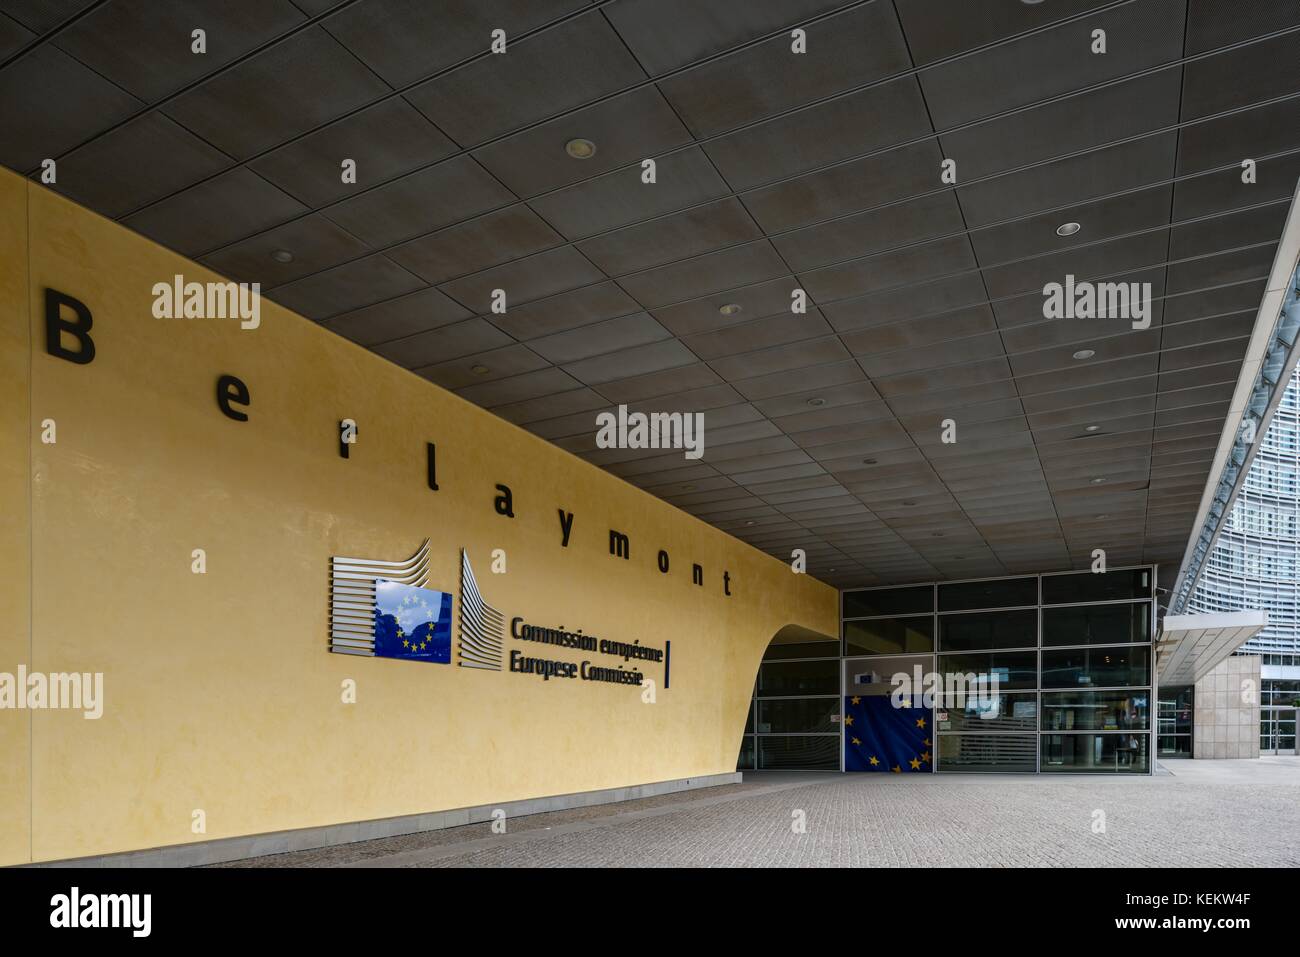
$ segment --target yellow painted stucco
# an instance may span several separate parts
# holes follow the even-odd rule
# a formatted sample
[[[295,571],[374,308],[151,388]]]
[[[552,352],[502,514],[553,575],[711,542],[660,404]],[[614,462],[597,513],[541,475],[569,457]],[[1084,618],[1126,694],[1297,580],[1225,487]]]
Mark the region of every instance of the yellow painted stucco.
[[[758,659],[774,632],[788,624],[836,634],[836,592],[673,507],[265,300],[260,329],[243,331],[233,319],[154,319],[152,286],[178,273],[198,282],[221,277],[17,176],[0,172],[0,495],[0,670],[104,672],[104,715],[96,721],[70,711],[0,711],[6,774],[0,778],[0,863],[62,859],[733,771]],[[393,560],[408,557],[427,536],[432,548],[430,587],[457,593],[460,546],[468,546],[483,596],[507,616],[672,649],[672,686],[645,705],[637,688],[328,653],[329,556]],[[45,353],[44,304],[47,286],[82,300],[94,314],[95,362],[80,366]],[[237,423],[216,408],[215,380],[225,372],[240,377],[251,390],[250,422]],[[338,456],[338,421],[355,418],[360,436],[349,461]],[[611,659],[506,639],[506,646],[544,657]],[[512,487],[516,518],[500,517],[492,506],[497,482]],[[439,492],[425,485],[425,442],[437,443]],[[611,527],[630,535],[631,561],[608,554]],[[560,546],[559,507],[577,513],[568,549]],[[505,549],[508,573],[491,574],[490,552]],[[39,423],[57,423],[57,443],[41,443]],[[192,551],[206,550],[207,574],[192,573]],[[357,703],[342,703],[342,684],[357,681]],[[691,563],[705,567],[705,587],[691,584]],[[660,547],[672,557],[669,575],[655,566]],[[206,833],[191,830],[195,810],[205,812]],[[723,569],[731,574],[733,597],[722,595]]]

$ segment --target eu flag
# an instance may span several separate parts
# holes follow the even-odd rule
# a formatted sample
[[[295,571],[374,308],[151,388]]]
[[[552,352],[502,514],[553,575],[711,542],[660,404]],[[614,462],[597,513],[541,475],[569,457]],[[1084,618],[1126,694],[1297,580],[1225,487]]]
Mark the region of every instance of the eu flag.
[[[891,695],[846,696],[844,703],[845,770],[901,773],[928,772],[933,769],[933,712],[921,706],[920,698],[904,699],[904,707],[896,707]]]
[[[452,594],[377,579],[375,611],[375,656],[450,664]]]

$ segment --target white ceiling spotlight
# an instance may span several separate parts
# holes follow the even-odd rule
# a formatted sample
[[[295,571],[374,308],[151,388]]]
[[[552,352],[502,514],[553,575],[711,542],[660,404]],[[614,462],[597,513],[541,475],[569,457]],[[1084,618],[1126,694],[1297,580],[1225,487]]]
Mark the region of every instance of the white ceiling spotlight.
[[[1066,222],[1057,227],[1056,232],[1058,236],[1067,237],[1077,234],[1081,229],[1081,225],[1077,222]]]
[[[719,307],[718,311],[721,315],[730,317],[739,314],[744,309],[739,303],[726,303]]]
[[[1080,350],[1073,353],[1072,358],[1076,360],[1084,360],[1092,358],[1096,354],[1094,350],[1084,349],[1085,350]]]
[[[568,141],[565,146],[565,151],[570,157],[580,160],[586,160],[592,158],[596,152],[596,145],[590,140],[583,138],[575,138]]]

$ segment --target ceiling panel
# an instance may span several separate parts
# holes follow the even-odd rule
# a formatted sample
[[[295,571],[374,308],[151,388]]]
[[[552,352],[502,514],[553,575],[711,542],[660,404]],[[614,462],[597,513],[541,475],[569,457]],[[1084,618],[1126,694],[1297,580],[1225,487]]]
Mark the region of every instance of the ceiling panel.
[[[58,160],[56,190],[236,280],[257,282],[278,303],[781,558],[801,546],[825,580],[845,586],[1086,566],[1100,541],[1115,560],[1178,562],[1190,533],[1300,170],[1300,15],[1294,3],[1175,0],[971,3],[967,0],[476,0],[282,0],[246,5],[180,0],[159,10],[141,0],[0,0],[0,136],[0,161],[29,175],[45,157]],[[596,447],[595,414],[625,403],[637,410],[704,413],[706,454]],[[1127,320],[1045,318],[1043,288],[1066,279],[1149,284],[1150,329]],[[207,56],[187,52],[191,22],[209,29]],[[1089,51],[1096,28],[1107,30],[1107,54]],[[491,30],[506,30],[506,53],[490,52]],[[1256,160],[1256,182],[1241,182],[1242,158]],[[806,30],[807,52],[792,50],[793,29]],[[943,442],[944,420],[956,421],[959,442]],[[571,155],[571,140],[590,141],[588,158]]]

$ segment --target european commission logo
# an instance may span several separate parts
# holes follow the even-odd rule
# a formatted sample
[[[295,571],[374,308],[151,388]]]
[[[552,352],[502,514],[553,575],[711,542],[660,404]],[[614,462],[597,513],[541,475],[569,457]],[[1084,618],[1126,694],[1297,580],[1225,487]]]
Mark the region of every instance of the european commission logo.
[[[427,589],[429,542],[427,538],[414,555],[403,561],[393,562],[333,556],[331,563],[330,651],[337,653],[412,660],[447,664],[451,657],[452,594]]]
[[[458,658],[460,667],[464,667],[498,671],[502,670],[504,634],[504,616],[496,609],[485,602],[480,594],[466,550],[461,549],[461,591]]]

